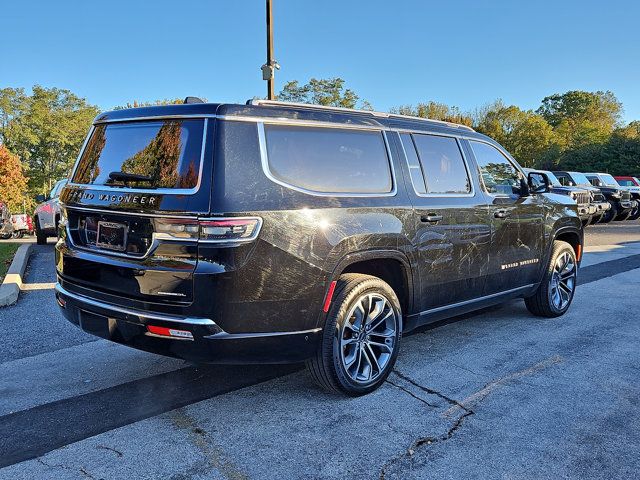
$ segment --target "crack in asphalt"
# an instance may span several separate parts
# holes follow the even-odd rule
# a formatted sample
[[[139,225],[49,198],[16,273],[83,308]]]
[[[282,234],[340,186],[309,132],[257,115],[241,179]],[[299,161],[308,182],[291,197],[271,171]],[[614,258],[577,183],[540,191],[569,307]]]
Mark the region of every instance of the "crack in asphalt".
[[[430,395],[434,395],[444,400],[454,408],[462,408],[464,412],[445,433],[439,436],[429,436],[421,437],[414,441],[408,449],[400,455],[394,457],[388,461],[381,467],[380,471],[379,480],[385,480],[388,469],[399,462],[412,458],[416,451],[425,445],[429,446],[438,443],[444,442],[452,438],[456,431],[460,429],[466,418],[470,417],[474,412],[462,403],[442,393],[419,384],[413,380],[394,369],[393,371],[398,377],[411,384]],[[387,379],[387,382],[405,392],[413,397],[430,406],[435,407],[406,389],[393,383]]]
[[[65,470],[74,472],[78,471],[84,476],[92,480],[98,480],[92,474],[87,471],[85,467],[81,467],[78,469],[62,464],[51,464],[44,461],[41,457],[36,457],[36,461],[41,464],[48,468],[59,468]],[[104,479],[99,479],[102,480]]]
[[[125,455],[120,451],[114,448],[108,446],[98,445],[95,447],[98,449],[102,449],[111,451],[115,453],[119,459]]]
[[[437,408],[437,405],[428,402],[402,386],[395,383],[388,379],[387,378],[386,382],[404,392],[421,402],[432,408]]]
[[[442,393],[419,384],[407,376],[401,373],[396,369],[392,371],[399,377],[405,381],[409,383],[429,394],[437,396],[453,406],[456,406],[466,411],[466,412],[473,413],[473,412],[460,402],[447,396]]]
[[[427,393],[441,398],[452,406],[443,413],[443,417],[448,417],[458,409],[462,409],[464,413],[456,419],[452,426],[441,436],[424,436],[415,440],[407,450],[401,454],[392,458],[381,467],[379,479],[384,480],[390,467],[398,463],[412,458],[416,451],[422,447],[444,442],[452,438],[455,433],[461,428],[466,418],[476,414],[467,405],[480,402],[485,398],[496,388],[509,382],[539,371],[564,361],[563,356],[555,355],[524,369],[507,375],[487,383],[484,387],[470,395],[460,402],[442,393],[419,384],[407,376],[402,374],[396,369],[392,371],[400,378]],[[426,402],[409,391],[386,380],[391,384],[397,387],[421,401]]]

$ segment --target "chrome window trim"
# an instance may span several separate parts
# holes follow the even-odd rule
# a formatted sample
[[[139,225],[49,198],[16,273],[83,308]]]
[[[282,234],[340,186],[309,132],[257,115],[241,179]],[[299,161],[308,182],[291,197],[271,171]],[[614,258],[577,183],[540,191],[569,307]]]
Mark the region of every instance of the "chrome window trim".
[[[427,193],[426,188],[426,183],[424,179],[424,172],[423,172],[419,157],[418,157],[416,148],[410,133],[406,132],[401,132],[403,133],[398,133],[398,136],[404,157],[409,169],[409,173],[410,179],[414,192],[418,195],[422,195]],[[416,157],[418,161],[418,165],[412,165],[409,161],[409,157],[405,148],[403,139],[403,135],[408,135],[410,138],[412,148],[413,147]],[[419,173],[421,182],[421,186],[424,192],[418,190],[414,181],[414,176],[413,171],[418,169]]]
[[[476,161],[476,165],[480,171],[480,167],[477,161],[476,154],[471,143],[472,142],[484,143],[494,148],[505,157],[505,158],[525,179],[527,176],[524,172],[523,168],[515,161],[508,152],[502,148],[497,146],[493,143],[485,140],[471,137],[472,138],[466,138]],[[489,192],[486,186],[481,172],[479,171],[480,182],[483,188],[483,192],[493,198],[512,198],[512,195],[506,194],[498,194]]]
[[[271,181],[286,188],[306,194],[321,197],[339,197],[343,198],[360,197],[391,197],[397,195],[397,185],[393,158],[385,130],[381,128],[370,129],[368,128],[359,130],[375,130],[382,134],[388,161],[392,184],[392,188],[390,192],[378,193],[338,192],[319,192],[307,189],[290,184],[275,177],[270,170],[268,160],[265,131],[264,127],[265,123],[276,123],[271,121],[267,122],[257,122],[259,146],[262,168],[265,175]],[[342,128],[333,126],[329,127],[312,122],[312,126],[323,128]],[[297,126],[301,125],[296,122],[286,122]],[[281,121],[277,124],[283,124]]]
[[[410,178],[414,193],[419,197],[426,198],[470,198],[476,196],[475,187],[473,182],[466,155],[460,141],[460,137],[453,135],[441,135],[438,133],[432,133],[408,131],[401,132],[412,136],[413,134],[449,137],[455,139],[456,143],[461,155],[471,190],[467,193],[429,193],[424,171],[417,146],[416,145],[412,137],[413,147],[420,163],[420,168],[423,178],[426,193],[421,193],[417,190],[412,177]],[[401,134],[398,134],[407,165],[411,168],[411,165],[409,165],[403,140]]]
[[[194,117],[186,116],[164,116],[162,117],[141,117],[137,119],[119,119],[116,121],[102,122],[98,122],[92,126],[78,157],[75,164],[67,186],[78,187],[117,192],[138,193],[152,193],[163,194],[186,195],[194,194],[199,191],[201,185],[204,166],[205,153],[208,127],[208,117],[198,116]],[[80,184],[71,181],[75,174],[80,160],[86,148],[89,139],[95,129],[95,125],[100,124],[117,123],[136,120],[143,121],[172,119],[175,118],[204,118],[202,141],[200,156],[200,163],[197,183],[194,187],[189,189],[165,188],[148,189],[124,187],[113,187],[105,185],[89,184]]]

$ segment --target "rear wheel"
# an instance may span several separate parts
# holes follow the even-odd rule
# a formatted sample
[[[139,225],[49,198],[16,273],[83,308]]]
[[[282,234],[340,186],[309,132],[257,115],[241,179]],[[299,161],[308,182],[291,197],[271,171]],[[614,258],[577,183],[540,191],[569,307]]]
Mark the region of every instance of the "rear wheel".
[[[40,229],[38,216],[35,218],[36,236],[37,245],[45,245],[47,242],[47,237],[45,233]]]
[[[550,317],[557,317],[564,314],[568,309],[573,299],[577,282],[577,263],[575,253],[571,245],[563,241],[555,241],[549,264],[543,280],[534,295],[525,299],[526,306],[530,312],[537,316]]]
[[[13,238],[15,239],[19,239],[23,238],[24,234],[25,233],[21,230],[17,231],[14,231],[12,235]]]
[[[360,274],[344,274],[338,279],[331,307],[326,317],[322,341],[314,357],[307,362],[307,367],[314,380],[325,389],[354,396],[366,394],[378,388],[385,380],[393,368],[398,354],[402,330],[402,316],[400,304],[394,291],[387,283],[376,277]]]

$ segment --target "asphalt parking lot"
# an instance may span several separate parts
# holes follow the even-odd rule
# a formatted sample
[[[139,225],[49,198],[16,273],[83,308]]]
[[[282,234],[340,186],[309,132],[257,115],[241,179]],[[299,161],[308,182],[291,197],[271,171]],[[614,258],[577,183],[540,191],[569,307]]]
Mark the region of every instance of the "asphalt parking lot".
[[[103,479],[384,478],[638,478],[640,470],[640,350],[639,293],[640,279],[640,222],[628,222],[588,228],[585,257],[574,302],[567,316],[554,320],[533,318],[520,301],[441,323],[403,339],[403,347],[395,370],[384,387],[366,397],[348,398],[327,394],[315,387],[301,366],[201,367],[131,349],[91,337],[70,324],[59,314],[50,285],[54,280],[52,244],[35,247],[25,283],[42,286],[23,292],[17,305],[0,311],[0,479]]]

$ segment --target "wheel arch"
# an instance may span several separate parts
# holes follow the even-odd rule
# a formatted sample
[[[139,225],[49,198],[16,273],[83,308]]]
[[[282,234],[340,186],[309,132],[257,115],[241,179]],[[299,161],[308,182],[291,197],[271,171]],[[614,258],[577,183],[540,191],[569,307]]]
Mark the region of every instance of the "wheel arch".
[[[345,255],[336,265],[329,278],[329,283],[336,280],[344,273],[358,273],[376,276],[390,285],[398,297],[404,314],[410,314],[414,307],[414,277],[410,262],[404,253],[396,250],[377,249],[355,252]]]

